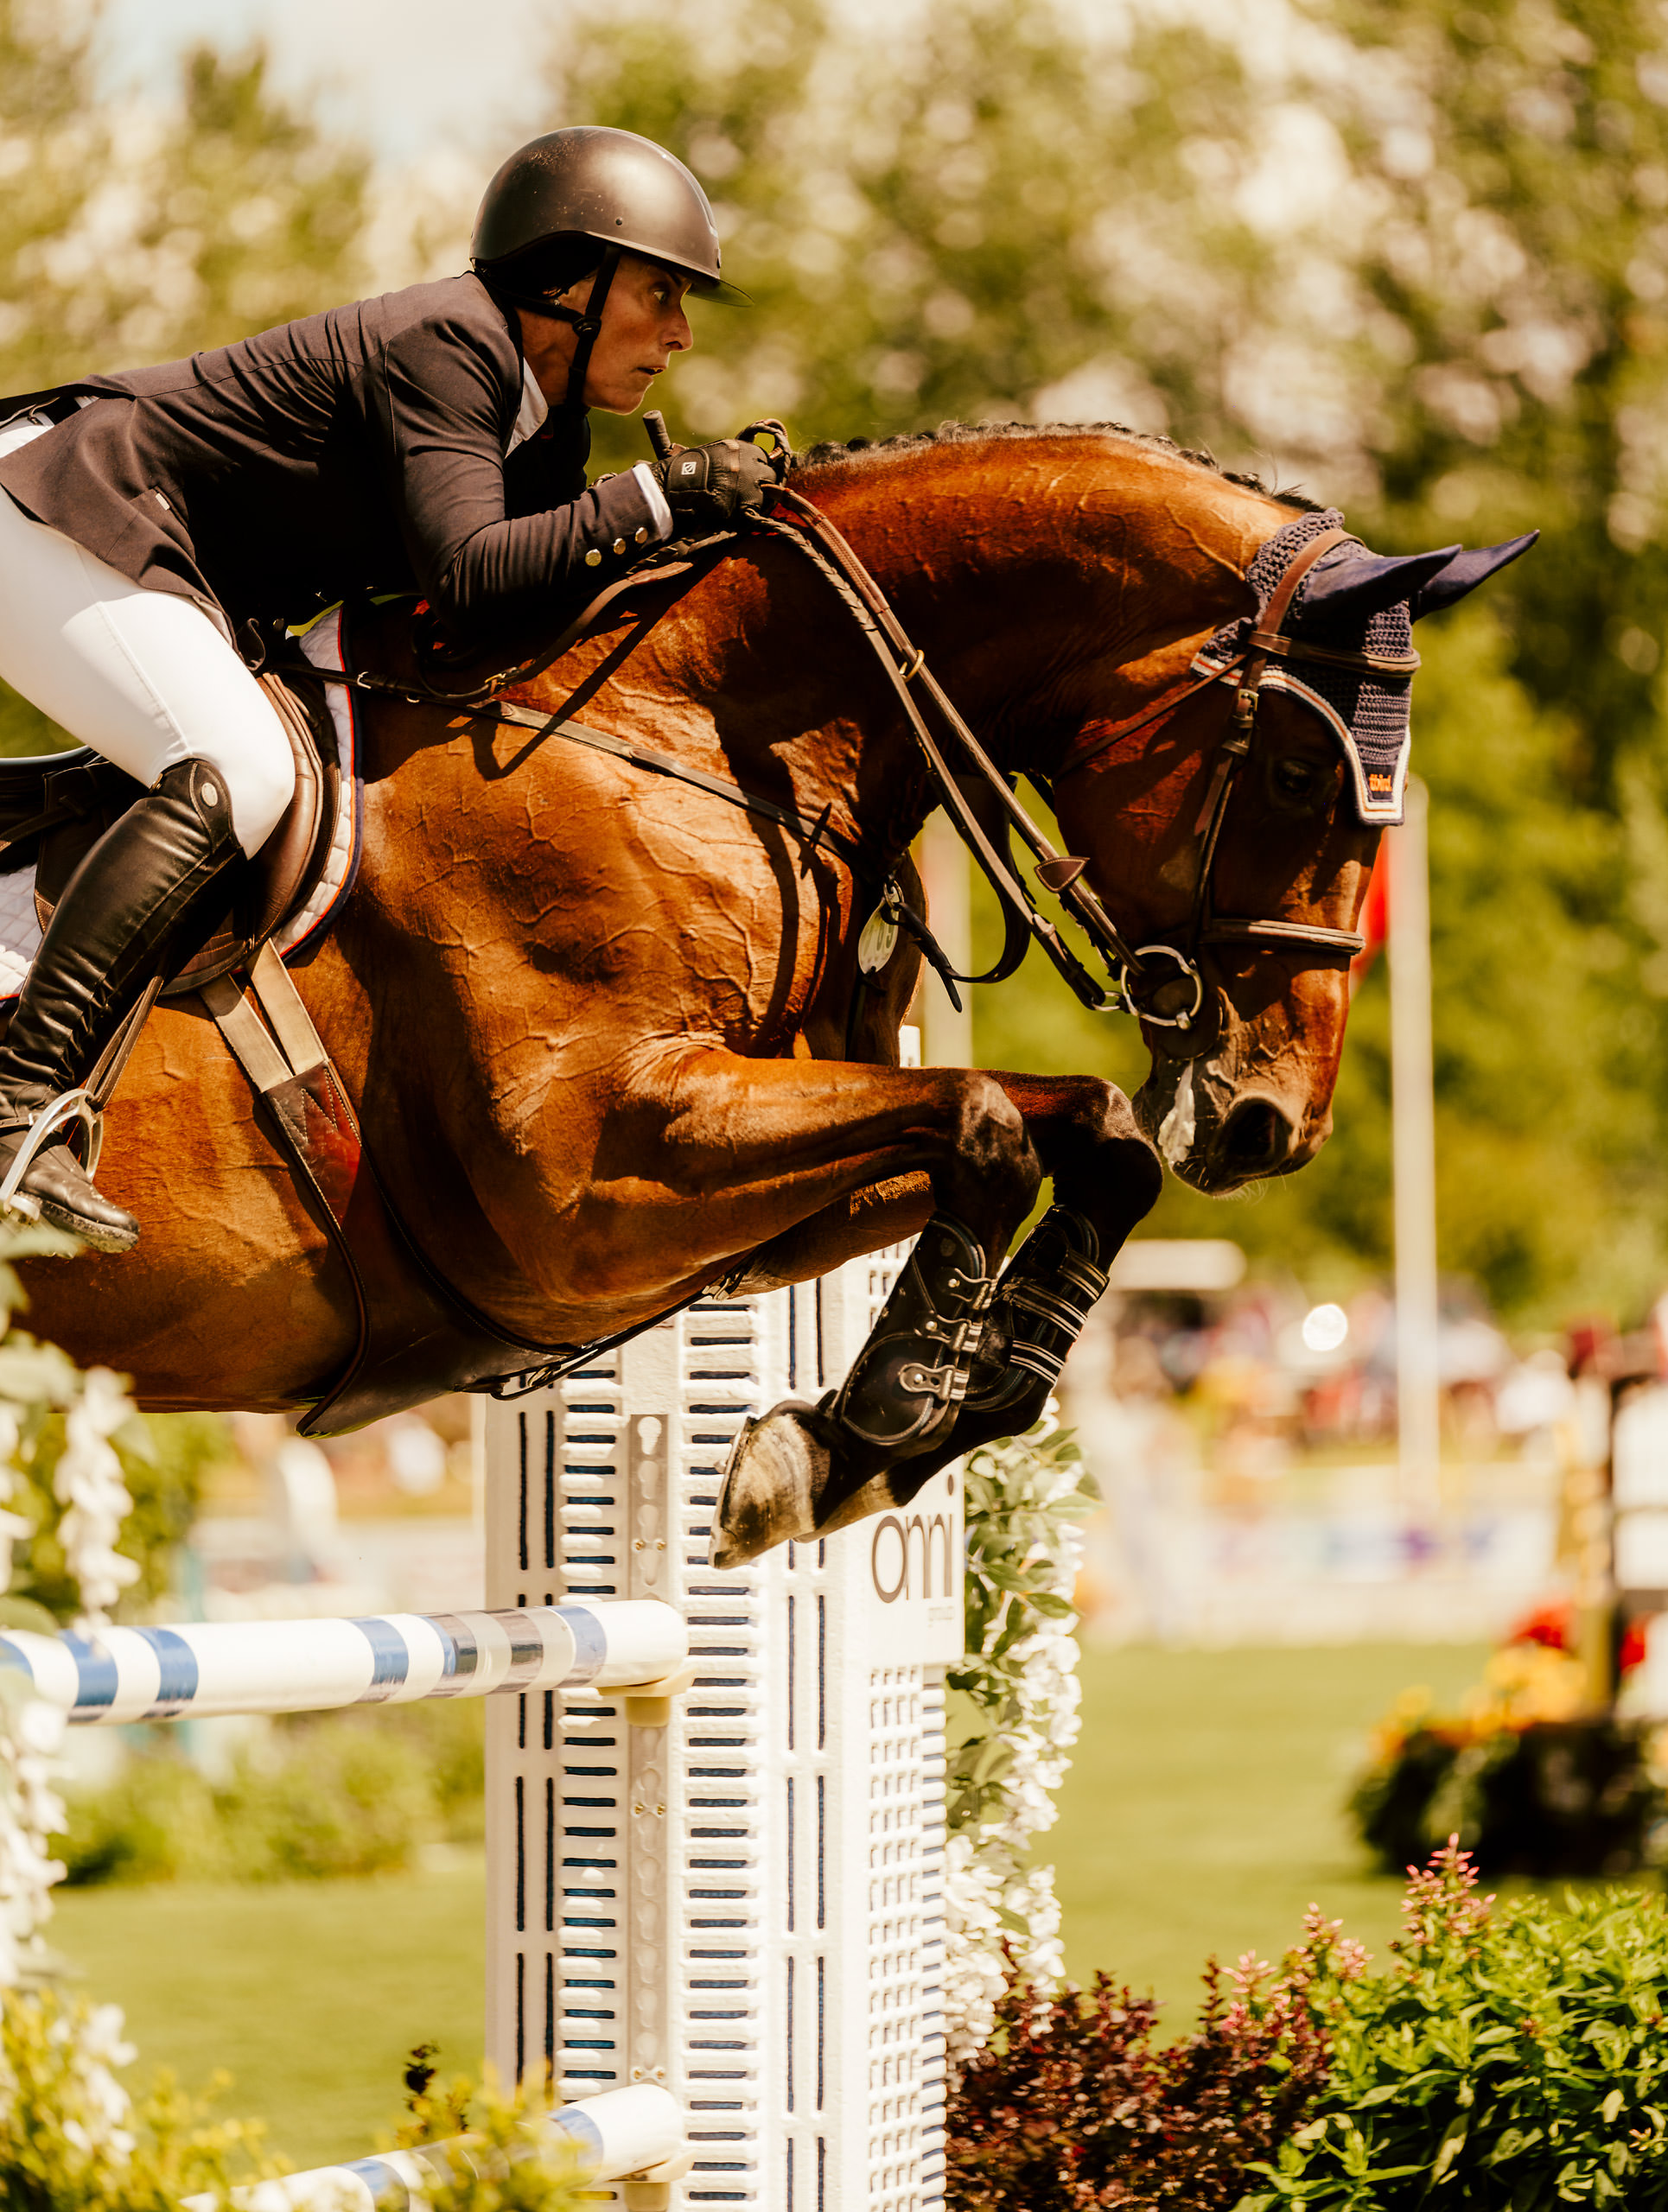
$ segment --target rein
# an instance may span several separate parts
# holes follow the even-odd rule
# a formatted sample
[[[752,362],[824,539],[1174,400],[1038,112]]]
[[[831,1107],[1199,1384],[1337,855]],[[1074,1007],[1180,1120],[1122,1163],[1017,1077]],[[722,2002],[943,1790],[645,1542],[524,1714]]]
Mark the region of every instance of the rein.
[[[1148,1025],[1187,1034],[1195,1058],[1215,1042],[1213,1021],[1192,1034],[1206,1003],[1201,956],[1211,944],[1247,942],[1351,958],[1365,946],[1359,932],[1276,918],[1218,916],[1212,896],[1213,872],[1232,793],[1252,746],[1263,681],[1271,659],[1319,662],[1372,674],[1411,675],[1419,658],[1317,647],[1283,633],[1299,587],[1314,565],[1349,536],[1340,529],[1319,535],[1290,561],[1257,625],[1227,664],[1185,683],[1137,715],[1101,729],[1054,774],[1054,784],[1078,772],[1116,742],[1161,722],[1207,686],[1238,679],[1230,717],[1194,833],[1200,857],[1182,943],[1131,945],[1083,875],[1088,861],[1055,849],[930,670],[877,582],[835,525],[808,499],[779,481],[770,513],[751,517],[747,534],[770,534],[806,557],[849,610],[898,700],[940,803],[996,894],[1005,921],[1002,954],[982,975],[960,975],[901,893],[890,863],[830,825],[828,807],[814,821],[667,755],[568,719],[512,704],[496,695],[532,680],[594,629],[601,614],[642,583],[676,583],[673,597],[640,621],[624,649],[632,652],[672,605],[727,556],[742,533],[728,531],[649,557],[603,591],[546,646],[513,667],[451,690],[417,673],[404,680],[366,671],[340,675],[308,665],[311,674],[357,690],[524,727],[601,751],[644,771],[677,779],[788,830],[812,855],[819,847],[843,861],[857,880],[880,891],[883,909],[914,938],[958,1006],[955,984],[1006,981],[1035,941],[1090,1011],[1130,1010]],[[1086,935],[1112,979],[1110,992],[1092,978],[1015,871],[1009,840],[1015,833],[1031,853],[1035,875]],[[971,773],[958,773],[922,713],[923,702],[966,760]],[[783,477],[793,457],[780,424],[761,422],[742,433],[771,432]],[[991,835],[964,785],[992,804],[1000,828]],[[1178,984],[1191,1000],[1164,1013],[1158,997],[1175,999]]]

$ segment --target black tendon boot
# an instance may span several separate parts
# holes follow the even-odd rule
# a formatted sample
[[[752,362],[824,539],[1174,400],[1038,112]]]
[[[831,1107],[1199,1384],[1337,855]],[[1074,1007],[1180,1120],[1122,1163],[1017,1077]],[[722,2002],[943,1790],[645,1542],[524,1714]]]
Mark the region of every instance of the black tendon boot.
[[[930,1218],[838,1395],[830,1393],[814,1408],[790,1400],[744,1427],[731,1452],[715,1519],[710,1555],[713,1566],[729,1568],[781,1542],[820,1535],[886,1505],[875,1485],[896,1462],[912,1463],[934,1451],[953,1431],[996,1285],[985,1273],[983,1249],[967,1228],[952,1216],[939,1212]]]
[[[6,1201],[10,1210],[69,1230],[100,1251],[125,1251],[137,1240],[138,1223],[100,1194],[64,1139],[53,1107],[86,1080],[99,1056],[156,974],[167,974],[197,948],[190,940],[216,922],[226,902],[226,872],[243,858],[220,772],[198,758],[170,767],[89,852],[65,889],[30,969],[0,1052],[0,1185],[9,1179],[36,1122],[42,1123],[40,1145]]]
[[[985,1442],[1022,1433],[1040,1418],[1089,1313],[1108,1286],[1108,1273],[1098,1264],[1098,1239],[1086,1217],[1056,1205],[1046,1212],[1002,1276],[945,1458],[960,1455]]]

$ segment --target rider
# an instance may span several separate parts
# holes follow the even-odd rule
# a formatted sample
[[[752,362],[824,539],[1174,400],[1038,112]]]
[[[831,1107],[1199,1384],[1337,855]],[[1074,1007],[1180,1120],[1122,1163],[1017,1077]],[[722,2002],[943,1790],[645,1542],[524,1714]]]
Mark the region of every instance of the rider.
[[[558,626],[551,605],[586,595],[665,538],[719,529],[760,504],[770,470],[754,446],[726,441],[586,485],[589,407],[630,414],[691,336],[684,296],[723,296],[718,238],[705,193],[681,162],[634,133],[576,127],[537,138],[509,157],[486,190],[471,243],[472,273],[334,309],[178,363],[81,381],[0,404],[0,678],[148,788],[86,855],[57,905],[0,1048],[0,1179],[56,1100],[83,1082],[155,975],[174,974],[210,936],[231,903],[233,871],[274,833],[294,793],[293,757],[278,716],[238,648],[266,622],[305,620],[353,592],[421,590],[452,643],[474,647]],[[138,1224],[97,1190],[67,1142],[46,1128],[19,1185],[22,1206],[105,1251],[131,1247]]]

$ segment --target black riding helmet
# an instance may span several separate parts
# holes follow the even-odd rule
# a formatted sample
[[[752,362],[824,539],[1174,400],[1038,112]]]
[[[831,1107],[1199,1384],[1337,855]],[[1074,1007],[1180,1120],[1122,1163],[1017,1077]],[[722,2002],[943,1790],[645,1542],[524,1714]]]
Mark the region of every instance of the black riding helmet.
[[[471,246],[472,266],[499,300],[570,322],[580,335],[563,405],[580,410],[589,358],[621,254],[629,251],[689,277],[697,295],[723,301],[743,297],[722,280],[720,245],[710,204],[698,181],[685,166],[660,147],[633,132],[581,125],[548,134],[524,145],[504,163],[487,188],[477,215]],[[598,273],[583,315],[551,297],[594,270]]]

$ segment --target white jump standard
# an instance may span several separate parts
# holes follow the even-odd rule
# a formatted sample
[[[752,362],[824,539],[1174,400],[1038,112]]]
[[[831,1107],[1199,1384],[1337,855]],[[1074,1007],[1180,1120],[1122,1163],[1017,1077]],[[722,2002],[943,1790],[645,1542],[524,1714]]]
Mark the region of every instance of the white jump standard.
[[[770,1296],[702,1301],[549,1389],[488,1411],[486,1612],[102,1629],[94,1636],[0,1633],[0,1665],[27,1675],[36,1694],[80,1726],[496,1694],[487,1710],[487,2052],[504,2080],[551,2083],[565,2105],[533,2132],[572,2144],[597,2196],[633,2212],[936,2212],[944,2202],[945,1666],[962,1655],[962,1500],[958,1471],[935,1473],[907,1508],[716,1573],[707,1555],[723,1463],[743,1421],[785,1395],[836,1384],[869,1332],[904,1255],[898,1249]],[[447,2168],[500,2154],[472,2137],[261,2183],[236,2194],[240,2212],[419,2212]]]
[[[320,1711],[366,1703],[401,1703],[434,1697],[478,1697],[498,1692],[642,1688],[645,1721],[665,1721],[658,1694],[672,1687],[687,1656],[687,1629],[672,1606],[653,1601],[593,1606],[583,1603],[431,1617],[402,1614],[353,1618],[103,1628],[94,1638],[16,1630],[0,1635],[0,1664],[27,1673],[39,1698],[61,1710],[73,1725],[114,1725],[177,1717]]]
[[[937,2212],[944,2194],[945,1665],[963,1653],[961,1480],[954,1471],[936,1474],[908,1508],[719,1573],[706,1563],[724,1457],[746,1415],[837,1383],[869,1331],[904,1255],[894,1250],[768,1296],[705,1300],[546,1390],[487,1411],[487,1590],[490,1604],[670,1602],[687,1619],[692,1686],[662,1729],[628,1726],[627,1700],[593,1690],[499,1700],[487,1708],[488,2054],[504,2078],[552,2076],[567,2099],[654,2083],[686,2111],[692,2169],[667,2190],[675,2212]],[[627,2181],[611,2199],[633,2212],[653,2199]]]

